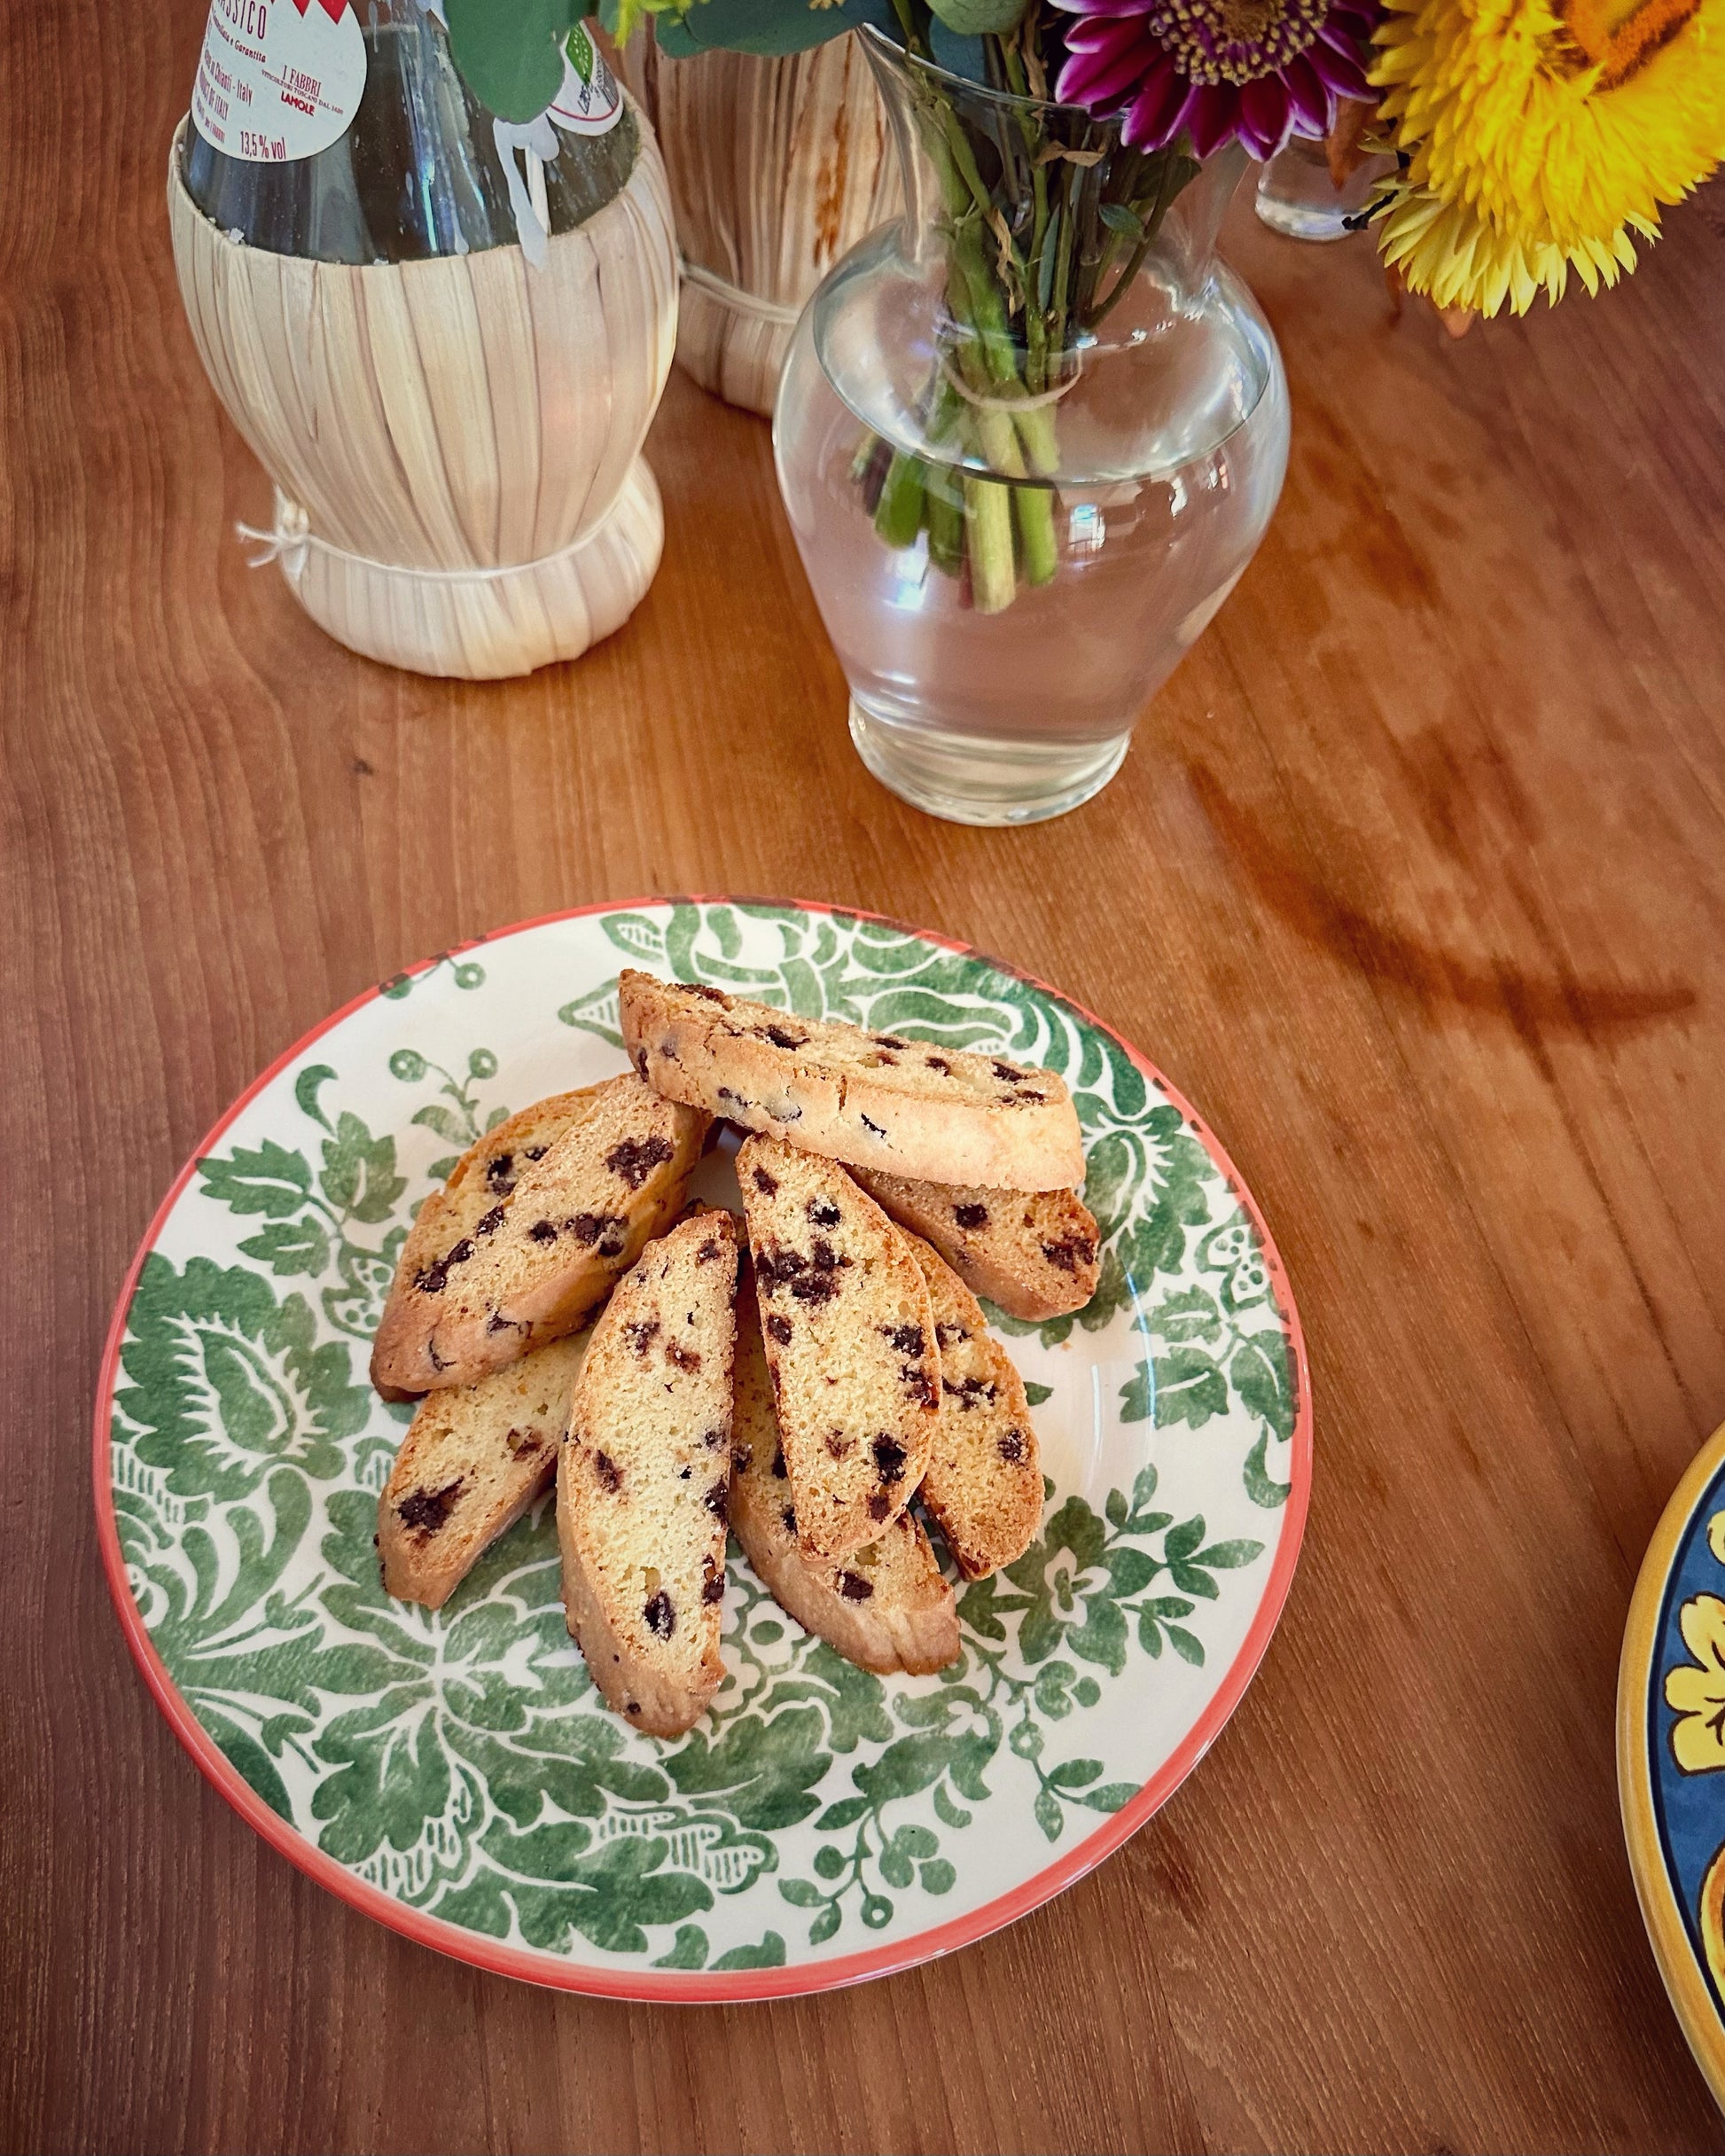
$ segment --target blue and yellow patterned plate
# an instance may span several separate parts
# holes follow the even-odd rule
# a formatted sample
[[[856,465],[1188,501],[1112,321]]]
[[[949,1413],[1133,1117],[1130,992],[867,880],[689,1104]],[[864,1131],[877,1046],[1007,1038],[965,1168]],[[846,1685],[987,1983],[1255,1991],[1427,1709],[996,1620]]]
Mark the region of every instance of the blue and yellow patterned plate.
[[[1688,2042],[1717,2102],[1725,2106],[1725,1426],[1700,1451],[1671,1498],[1646,1553],[1630,1606],[1620,1664],[1618,1700],[1618,1773],[1626,1839],[1637,1893],[1659,1969]]]
[[[736,1999],[813,1990],[890,1971],[961,1945],[1035,1907],[1117,1847],[1176,1787],[1232,1713],[1269,1638],[1294,1570],[1312,1472],[1309,1392],[1295,1309],[1264,1224],[1213,1136],[1145,1059],[1059,994],[940,937],[820,907],[707,899],[612,906],[527,925],[438,958],[370,991],[285,1055],[222,1120],[164,1201],[119,1301],[94,1429],[96,1499],[111,1585],[134,1652],[167,1715],[207,1775],[272,1844],[347,1901],[417,1939],[483,1966],[577,1990],[650,1998]],[[536,1098],[621,1070],[615,977],[624,963],[738,989],[790,1009],[1054,1066],[1071,1082],[1088,1143],[1088,1199],[1106,1235],[1098,1295],[1076,1319],[1006,1327],[1034,1404],[1049,1489],[1041,1537],[1018,1564],[962,1593],[963,1660],[938,1677],[883,1679],[850,1667],[784,1617],[733,1556],[725,1613],[726,1682],[700,1725],[675,1742],[634,1732],[601,1707],[564,1627],[551,1505],[503,1537],[439,1613],[388,1600],[372,1545],[376,1499],[410,1411],[383,1404],[364,1382],[368,1344],[414,1207],[484,1129]]]

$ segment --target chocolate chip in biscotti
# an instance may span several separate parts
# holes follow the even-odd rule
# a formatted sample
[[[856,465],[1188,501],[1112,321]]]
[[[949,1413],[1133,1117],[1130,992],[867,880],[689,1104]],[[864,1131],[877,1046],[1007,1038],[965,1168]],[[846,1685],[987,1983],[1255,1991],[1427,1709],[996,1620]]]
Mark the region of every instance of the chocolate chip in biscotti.
[[[588,1211],[571,1215],[563,1224],[564,1230],[583,1247],[591,1247],[613,1237],[614,1231],[627,1231],[627,1223],[621,1216]],[[619,1239],[617,1248],[622,1246]]]
[[[1023,1461],[1026,1452],[1026,1440],[1022,1431],[1015,1427],[1003,1433],[997,1441],[997,1449],[1002,1458],[1007,1462],[1016,1464]]]
[[[805,1556],[836,1558],[878,1537],[880,1522],[902,1510],[920,1474],[937,1415],[939,1371],[931,1313],[919,1272],[889,1222],[838,1165],[769,1137],[748,1138],[738,1156],[767,1357]],[[885,1513],[870,1504],[885,1488],[890,1494]]]
[[[642,1707],[638,1726],[660,1737],[677,1734],[697,1720],[724,1676],[720,1641],[730,1471],[737,1230],[729,1213],[691,1213],[644,1251],[617,1287],[597,1326],[572,1406],[558,1479],[558,1523],[569,1624],[602,1693],[613,1708],[632,1697]],[[602,1450],[621,1484],[614,1493],[575,1470],[571,1456],[578,1445]],[[731,1253],[730,1264],[703,1262],[699,1253],[709,1241]]]
[[[613,1493],[621,1488],[622,1480],[621,1472],[605,1450],[597,1449],[593,1455],[593,1463],[596,1474],[604,1488]]]
[[[883,1433],[876,1437],[870,1449],[881,1479],[884,1482],[894,1483],[903,1478],[907,1451],[903,1446]]]
[[[839,1581],[839,1591],[847,1600],[856,1601],[865,1600],[872,1597],[874,1590],[872,1583],[855,1572],[846,1569],[840,1573]]]
[[[464,1478],[458,1476],[438,1489],[418,1488],[398,1502],[395,1510],[403,1526],[417,1535],[422,1540],[440,1531],[447,1522],[451,1510],[462,1489]]]
[[[902,1380],[909,1394],[925,1407],[939,1409],[939,1396],[934,1385],[925,1370],[918,1366],[904,1365],[901,1372]]]
[[[470,1238],[463,1238],[441,1257],[418,1274],[414,1285],[422,1293],[441,1294],[447,1286],[449,1271],[469,1262],[473,1254],[473,1246]]]
[[[980,1230],[987,1227],[990,1216],[987,1205],[979,1202],[970,1202],[954,1206],[953,1219],[960,1228],[968,1230]]]
[[[667,1139],[656,1135],[644,1139],[627,1139],[621,1142],[605,1156],[605,1166],[632,1190],[639,1190],[652,1168],[671,1159],[673,1149]]]
[[[765,1168],[758,1167],[753,1170],[753,1179],[755,1188],[769,1196],[774,1195],[777,1188],[777,1180]]]
[[[484,1237],[493,1236],[502,1225],[506,1215],[506,1207],[500,1204],[486,1213],[476,1224],[476,1234]]]

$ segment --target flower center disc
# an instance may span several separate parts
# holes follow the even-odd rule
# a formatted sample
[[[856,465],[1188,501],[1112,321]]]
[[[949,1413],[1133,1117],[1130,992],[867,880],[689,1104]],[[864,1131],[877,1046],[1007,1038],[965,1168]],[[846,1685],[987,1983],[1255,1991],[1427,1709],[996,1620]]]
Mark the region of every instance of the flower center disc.
[[[1699,0],[1643,0],[1627,9],[1611,0],[1562,0],[1557,11],[1571,56],[1570,74],[1595,66],[1600,70],[1598,89],[1615,89],[1629,80],[1683,28],[1698,10]]]
[[[1246,83],[1282,68],[1315,41],[1327,12],[1328,0],[1165,0],[1146,17],[1150,32],[1171,50],[1179,70],[1194,84]]]

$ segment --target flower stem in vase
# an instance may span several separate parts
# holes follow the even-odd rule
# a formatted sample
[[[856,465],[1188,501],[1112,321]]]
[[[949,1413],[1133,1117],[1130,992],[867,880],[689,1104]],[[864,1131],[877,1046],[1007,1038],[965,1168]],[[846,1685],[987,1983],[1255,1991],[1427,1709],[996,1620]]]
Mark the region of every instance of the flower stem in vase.
[[[920,0],[894,0],[912,66],[911,96],[917,130],[935,189],[936,230],[944,251],[944,316],[923,404],[923,437],[914,449],[893,449],[883,474],[872,436],[861,446],[854,470],[884,544],[908,549],[925,532],[930,562],[943,574],[965,577],[971,604],[986,614],[1010,607],[1022,587],[1048,585],[1060,572],[1057,486],[1062,472],[1058,404],[1081,381],[1098,328],[1142,272],[1168,207],[1198,166],[1181,146],[1148,153],[1123,147],[1115,127],[1050,102],[1034,10],[1014,31],[981,37],[990,81],[969,111],[963,85],[934,66]]]

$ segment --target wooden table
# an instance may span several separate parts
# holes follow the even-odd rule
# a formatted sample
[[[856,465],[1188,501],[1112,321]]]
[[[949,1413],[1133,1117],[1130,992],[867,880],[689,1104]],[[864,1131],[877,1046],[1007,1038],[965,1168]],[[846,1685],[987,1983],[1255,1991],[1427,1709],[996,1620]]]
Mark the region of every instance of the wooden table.
[[[1301,248],[1235,216],[1232,252],[1276,322],[1293,380],[1294,453],[1279,517],[1236,596],[1146,716],[1122,776],[1073,817],[1019,834],[941,826],[883,793],[849,750],[840,684],[777,505],[766,429],[674,379],[650,449],[667,501],[665,566],[628,629],[575,668],[482,690],[386,673],[326,643],[231,536],[268,496],[199,375],[173,287],[159,182],[203,11],[173,11],[5,10],[0,296],[5,1074],[4,1561],[0,1563],[0,2143],[7,2148],[1718,2148],[1725,2138],[1669,2013],[1638,1918],[1617,1824],[1612,1715],[1620,1626],[1642,1550],[1682,1465],[1725,1411],[1725,1061],[1718,1051],[1725,911],[1725,193],[1702,197],[1623,290],[1448,345],[1428,313],[1393,315],[1365,246]],[[1205,1110],[1266,1207],[1305,1315],[1319,1407],[1316,1498],[1292,1605],[1255,1686],[1202,1770],[1116,1858],[1039,1915],[948,1961],[845,1995],[752,2009],[653,2010],[537,1993],[440,1959],[353,1914],[267,1849],[199,1779],[136,1677],[99,1574],[85,1439],[104,1326],[133,1246],[183,1156],[252,1074],[330,1009],[408,960],[491,926],[587,900],[695,888],[823,897],[939,926],[1054,980],[1145,1047]]]

